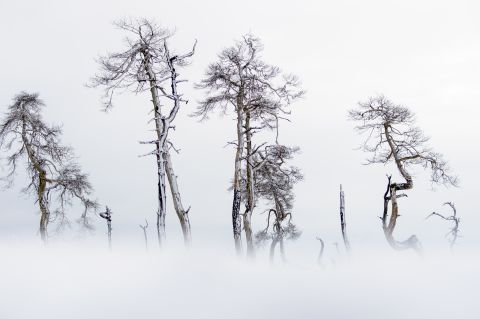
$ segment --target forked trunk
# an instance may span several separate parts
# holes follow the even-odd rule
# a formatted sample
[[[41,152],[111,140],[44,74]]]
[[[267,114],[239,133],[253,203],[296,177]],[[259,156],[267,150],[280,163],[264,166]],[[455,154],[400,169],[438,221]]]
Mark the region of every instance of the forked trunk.
[[[398,207],[397,184],[391,184],[391,178],[389,175],[388,182],[387,191],[384,196],[384,210],[382,218],[382,226],[386,240],[391,247],[396,250],[400,250],[413,249],[420,254],[421,250],[421,245],[418,239],[415,235],[410,236],[407,240],[403,241],[398,241],[394,238],[393,233],[395,229],[396,225],[397,219],[399,215]],[[388,209],[388,202],[391,201],[391,213],[390,218],[387,225]]]
[[[146,251],[148,251],[148,240],[146,228],[148,227],[142,226],[140,224],[141,229],[142,228],[144,236],[145,246]]]

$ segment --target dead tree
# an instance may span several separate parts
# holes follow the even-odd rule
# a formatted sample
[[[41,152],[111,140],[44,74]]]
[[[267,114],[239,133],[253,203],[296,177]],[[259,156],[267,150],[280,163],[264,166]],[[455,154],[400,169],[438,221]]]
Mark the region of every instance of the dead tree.
[[[12,186],[14,176],[21,161],[25,160],[25,167],[29,181],[29,183],[22,191],[34,193],[40,210],[40,224],[39,229],[42,240],[46,243],[48,235],[47,227],[49,223],[58,220],[60,225],[69,224],[65,213],[66,206],[72,204],[74,199],[78,199],[85,207],[80,219],[83,226],[91,228],[87,212],[96,210],[97,206],[96,201],[88,198],[92,191],[92,186],[76,161],[72,149],[61,145],[60,138],[63,132],[59,126],[50,126],[44,122],[41,113],[44,106],[43,101],[39,99],[38,94],[31,94],[22,92],[13,98],[13,102],[0,125],[0,148],[6,155],[6,166],[10,172],[4,178],[7,182],[7,186]]]
[[[367,133],[368,136],[362,146],[365,151],[373,154],[367,161],[367,165],[377,163],[386,164],[392,162],[396,165],[398,172],[404,180],[403,182],[391,182],[391,176],[388,176],[388,182],[386,191],[384,195],[384,210],[381,218],[383,230],[388,243],[395,249],[400,250],[411,248],[419,251],[421,247],[417,237],[413,235],[403,242],[395,240],[393,234],[399,216],[398,199],[408,196],[404,193],[398,194],[399,191],[409,190],[413,188],[413,179],[407,168],[413,166],[422,166],[429,169],[431,174],[431,182],[446,185],[457,185],[457,178],[450,174],[447,162],[443,158],[441,154],[432,151],[427,145],[428,139],[415,124],[413,113],[406,107],[394,104],[383,96],[371,98],[366,102],[360,103],[358,108],[349,112],[350,119],[360,122],[356,129],[361,133]],[[389,203],[391,203],[391,212],[389,217]]]
[[[191,228],[188,215],[188,210],[184,210],[170,155],[172,144],[169,138],[169,131],[175,128],[173,124],[182,103],[188,103],[179,91],[178,85],[187,80],[179,79],[178,69],[188,63],[188,59],[194,55],[196,41],[191,52],[182,55],[170,53],[167,40],[172,36],[170,31],[160,27],[152,21],[142,19],[131,21],[121,21],[116,23],[117,27],[124,31],[130,36],[126,38],[127,49],[123,51],[109,54],[99,59],[100,71],[92,80],[90,85],[94,87],[100,86],[104,87],[104,106],[106,111],[112,107],[112,98],[117,90],[130,90],[136,93],[148,91],[151,97],[153,116],[152,121],[155,125],[156,139],[139,143],[155,145],[155,150],[145,155],[155,155],[157,163],[158,187],[158,197],[159,207],[157,213],[157,229],[160,245],[165,239],[166,189],[166,175],[169,181],[170,191],[176,212],[180,222],[185,243],[189,244],[191,240]],[[169,109],[162,109],[162,98],[172,105]]]
[[[146,229],[148,228],[148,222],[145,218],[145,225],[141,225],[141,223],[139,226],[143,231],[145,243],[146,250],[148,250],[148,241]]]
[[[112,213],[109,208],[110,207],[106,206],[106,211],[99,214],[101,218],[105,219],[107,223],[108,239],[109,248],[111,251],[112,247],[112,237],[111,239],[112,232],[112,228],[111,224],[112,220]]]
[[[292,159],[294,154],[300,150],[296,147],[288,147],[280,145],[274,145],[272,146],[267,146],[264,151],[257,152],[254,161],[255,182],[254,187],[259,199],[266,200],[268,208],[267,225],[265,229],[256,234],[256,242],[260,243],[266,240],[271,240],[270,251],[270,261],[274,262],[275,249],[278,243],[280,247],[281,257],[285,262],[284,239],[295,240],[302,234],[291,221],[294,198],[293,186],[304,178],[298,168],[293,166],[286,167],[286,162]],[[272,229],[270,232],[270,221],[272,216],[274,217],[272,225]]]
[[[350,245],[347,234],[346,227],[345,203],[345,198],[344,193],[342,187],[342,185],[340,185],[340,214],[341,230],[344,243],[347,252],[350,252]]]
[[[448,206],[452,209],[453,213],[451,216],[445,216],[441,214],[434,212],[426,217],[427,218],[431,217],[432,216],[438,216],[443,219],[448,221],[452,221],[453,222],[453,226],[450,230],[445,236],[448,237],[450,236],[449,243],[450,241],[450,249],[453,250],[454,246],[456,243],[458,237],[459,229],[460,218],[458,217],[457,216],[457,211],[455,205],[451,202],[447,202],[442,205],[446,205]]]
[[[325,245],[323,240],[319,237],[316,237],[316,238],[320,243],[320,250],[319,254],[317,258],[317,263],[320,267],[323,264],[322,259],[323,261],[323,257]]]
[[[242,248],[241,239],[241,203],[245,203],[245,210],[243,214],[243,227],[245,231],[247,246],[247,254],[253,255],[254,251],[252,223],[251,219],[255,206],[254,174],[252,161],[254,155],[261,145],[256,146],[253,140],[254,134],[265,129],[277,130],[278,139],[278,121],[287,117],[289,113],[287,109],[291,102],[303,95],[303,91],[297,89],[299,82],[295,76],[289,75],[282,75],[278,67],[272,66],[262,61],[260,57],[262,45],[259,39],[251,35],[247,35],[233,46],[223,50],[219,55],[218,61],[209,65],[203,80],[197,84],[197,88],[206,89],[208,97],[202,101],[194,115],[205,120],[212,111],[218,108],[225,114],[231,107],[234,112],[236,119],[236,139],[229,143],[236,147],[232,188],[233,192],[232,219],[233,227],[233,235],[237,252],[241,252]],[[241,175],[245,175],[245,187],[247,191],[242,199],[241,180]]]

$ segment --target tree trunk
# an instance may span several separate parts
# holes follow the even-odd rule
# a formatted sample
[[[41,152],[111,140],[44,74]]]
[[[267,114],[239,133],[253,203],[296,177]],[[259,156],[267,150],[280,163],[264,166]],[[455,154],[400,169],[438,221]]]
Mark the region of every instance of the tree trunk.
[[[112,248],[112,231],[111,220],[107,220],[108,233],[108,237],[109,249],[111,252]]]
[[[243,214],[244,227],[247,245],[247,255],[250,257],[254,257],[253,232],[251,223],[251,219],[255,203],[254,192],[254,177],[253,173],[252,144],[252,134],[250,124],[250,112],[247,111],[245,118],[245,126],[244,126],[246,134],[246,188],[247,196],[246,209],[244,215]]]
[[[415,235],[410,236],[407,240],[403,241],[398,241],[394,238],[393,234],[398,216],[398,204],[397,200],[396,187],[397,184],[390,184],[391,178],[389,175],[388,180],[388,186],[387,191],[384,196],[384,210],[382,218],[382,227],[384,231],[385,237],[388,243],[392,248],[396,250],[400,250],[413,249],[419,253],[421,252],[421,245],[418,239]],[[391,201],[391,215],[387,226],[386,220],[388,215],[388,202]]]
[[[272,244],[271,242],[269,257],[271,265],[272,264],[274,263],[275,253],[275,249],[278,242],[278,238],[276,235],[272,240]]]
[[[157,161],[158,189],[158,195],[159,205],[157,213],[157,233],[160,247],[164,243],[166,236],[165,226],[166,206],[166,195],[165,172],[165,165],[162,153],[157,142],[157,153],[156,157]]]
[[[166,236],[165,227],[166,203],[166,188],[165,173],[164,152],[169,124],[161,113],[161,106],[160,102],[156,76],[152,69],[151,58],[148,52],[144,52],[144,67],[149,79],[150,89],[152,100],[154,114],[155,130],[157,135],[156,150],[158,185],[158,200],[159,202],[157,214],[157,230],[159,245],[161,246],[165,240]]]
[[[166,171],[169,182],[172,199],[173,199],[174,207],[180,222],[184,239],[185,245],[190,245],[191,241],[191,227],[188,214],[189,209],[185,210],[181,201],[181,197],[177,181],[177,177],[174,172],[170,155],[166,145],[164,145],[164,156],[166,164]],[[175,68],[174,62],[177,58],[177,56],[171,57],[165,42],[165,47],[168,65],[171,77],[171,92],[173,99],[174,105],[169,114],[166,126],[166,131],[165,135],[167,135],[171,123],[175,118],[180,107],[181,100],[177,90],[177,77],[178,75]]]
[[[345,200],[344,193],[342,187],[342,185],[340,185],[340,211],[341,229],[342,235],[344,242],[345,247],[348,253],[349,251],[350,253],[350,244],[347,236],[346,225],[345,205]]]
[[[398,241],[394,239],[393,232],[396,226],[396,222],[399,215],[398,212],[398,204],[397,200],[399,196],[407,196],[405,195],[397,195],[397,190],[408,190],[413,188],[413,180],[411,176],[404,167],[403,163],[399,158],[398,154],[395,150],[397,149],[390,134],[390,130],[391,128],[389,124],[384,124],[385,137],[392,152],[393,158],[398,169],[405,181],[405,183],[391,183],[391,175],[388,179],[388,184],[387,191],[384,196],[384,210],[382,218],[382,224],[385,236],[390,246],[397,250],[403,250],[411,248],[418,252],[421,252],[421,247],[420,243],[415,235],[410,236],[406,241]],[[391,201],[391,215],[387,226],[386,220],[388,215],[388,202]]]
[[[239,92],[239,96],[237,99],[237,145],[235,160],[235,167],[233,183],[233,196],[232,215],[233,233],[235,244],[237,254],[240,254],[242,250],[241,235],[241,221],[240,217],[241,195],[241,177],[242,169],[241,167],[243,150],[244,146],[243,125],[243,106],[242,99]]]
[[[322,265],[322,262],[325,245],[324,242],[321,238],[317,237],[317,241],[318,240],[320,241],[320,245],[321,245],[319,253],[317,259],[317,263],[318,265]]]
[[[185,210],[182,203],[180,193],[178,187],[177,181],[177,177],[174,172],[170,155],[168,151],[165,151],[164,155],[167,175],[169,183],[173,201],[175,209],[181,225],[184,241],[187,246],[191,243],[191,228],[188,215],[189,209]]]
[[[286,263],[286,258],[284,246],[284,239],[282,235],[279,240],[280,251],[282,262]]]
[[[143,230],[145,243],[145,247],[148,252],[148,239],[147,235],[146,228],[142,228]]]
[[[47,228],[49,220],[49,211],[47,205],[45,196],[46,182],[46,172],[42,169],[39,174],[39,182],[37,196],[38,194],[38,201],[41,214],[40,221],[40,225],[39,229],[41,237],[44,243],[47,243],[48,235]]]
[[[39,161],[36,157],[35,153],[31,146],[30,142],[27,137],[26,119],[24,115],[22,118],[23,123],[22,126],[22,141],[25,148],[27,152],[27,156],[33,165],[38,174],[39,182],[37,192],[37,198],[39,205],[41,215],[40,220],[39,231],[43,242],[47,244],[48,233],[47,228],[49,221],[49,211],[47,201],[45,197],[45,193],[47,184],[47,173]]]

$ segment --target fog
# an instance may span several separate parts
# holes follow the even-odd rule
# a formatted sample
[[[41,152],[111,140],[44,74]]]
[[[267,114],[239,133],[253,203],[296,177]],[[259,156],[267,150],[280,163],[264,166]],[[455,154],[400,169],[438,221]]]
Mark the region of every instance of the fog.
[[[478,170],[478,130],[480,91],[480,4],[476,1],[388,1],[380,0],[352,1],[164,1],[0,1],[0,38],[3,42],[0,63],[0,112],[3,116],[14,95],[21,91],[38,92],[46,104],[45,122],[63,124],[63,143],[71,145],[94,187],[94,197],[113,210],[113,252],[107,250],[106,225],[98,215],[92,215],[94,232],[80,230],[76,221],[83,209],[76,205],[68,209],[71,226],[57,232],[52,223],[48,248],[43,246],[38,235],[39,214],[34,198],[20,192],[28,181],[20,170],[12,188],[0,190],[0,318],[227,318],[293,317],[304,318],[478,318],[479,257]],[[250,31],[264,41],[263,60],[299,76],[307,95],[292,106],[291,122],[281,123],[280,143],[299,146],[302,151],[293,164],[301,168],[306,179],[295,187],[294,222],[303,233],[297,241],[286,243],[288,264],[269,265],[267,248],[260,249],[254,262],[235,257],[231,227],[232,194],[227,191],[233,174],[234,150],[224,145],[235,137],[234,115],[215,116],[203,124],[189,116],[205,93],[193,88],[220,51]],[[177,51],[188,51],[196,38],[199,42],[191,64],[179,73],[189,81],[180,88],[190,102],[181,108],[171,137],[180,153],[172,155],[185,207],[191,206],[192,248],[184,250],[181,229],[169,198],[167,209],[167,242],[164,250],[159,250],[154,227],[157,207],[155,158],[139,158],[152,149],[137,142],[152,138],[149,96],[124,92],[114,98],[115,107],[108,113],[101,112],[101,91],[84,86],[97,71],[96,57],[122,48],[124,34],[112,26],[112,21],[124,17],[149,17],[176,31],[169,45]],[[363,140],[353,129],[355,124],[347,120],[347,111],[370,96],[382,93],[396,103],[408,106],[416,115],[417,123],[431,139],[429,144],[444,156],[460,179],[460,188],[432,186],[423,169],[413,169],[415,187],[400,202],[400,217],[394,234],[400,241],[415,233],[424,247],[422,257],[410,251],[395,252],[387,244],[380,224],[387,173],[398,179],[394,165],[364,165],[367,154],[357,149]],[[424,219],[430,212],[449,214],[443,202],[454,201],[460,218],[460,237],[452,255],[446,235],[452,225],[438,218]],[[347,230],[354,254],[349,259],[343,250],[338,213],[340,183],[346,194]],[[253,216],[253,227],[256,232],[266,226],[260,206]],[[322,267],[317,265],[318,235],[326,244]],[[149,252],[145,251],[141,228],[148,218]]]
[[[254,262],[239,259],[231,255],[207,249],[199,249],[186,252],[182,247],[171,247],[160,252],[153,246],[148,253],[138,247],[125,246],[108,253],[105,247],[66,244],[51,245],[46,249],[40,245],[25,244],[0,247],[3,255],[0,277],[2,288],[0,292],[0,317],[5,318],[168,318],[317,318],[478,318],[480,307],[476,301],[480,279],[478,275],[479,259],[473,256],[432,253],[424,257],[402,255],[395,252],[381,254],[375,251],[357,251],[352,257],[334,256],[335,262],[325,259],[323,267],[316,265],[314,251],[306,264],[290,258],[287,264],[277,264],[273,267],[261,258]]]

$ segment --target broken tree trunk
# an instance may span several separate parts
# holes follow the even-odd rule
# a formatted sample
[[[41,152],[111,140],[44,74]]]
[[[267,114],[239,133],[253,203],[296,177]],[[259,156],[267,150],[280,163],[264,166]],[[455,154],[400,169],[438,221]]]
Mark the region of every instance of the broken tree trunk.
[[[112,240],[111,236],[112,232],[112,228],[111,223],[112,219],[111,215],[112,213],[108,207],[107,205],[106,207],[106,211],[101,213],[100,212],[100,216],[106,220],[107,222],[108,240],[109,248],[111,251],[112,247]]]
[[[145,225],[141,225],[141,223],[139,226],[143,231],[145,243],[145,247],[147,251],[148,249],[148,241],[146,229],[148,228],[148,221],[145,219],[146,224]]]
[[[342,185],[340,185],[340,212],[341,230],[343,239],[347,253],[351,252],[350,251],[350,245],[347,234],[346,227],[345,203],[345,199],[344,194],[342,187]]]
[[[323,257],[325,245],[323,240],[319,237],[317,237],[317,240],[319,240],[321,246],[320,249],[319,254],[317,258],[317,264],[321,266],[322,264]]]

